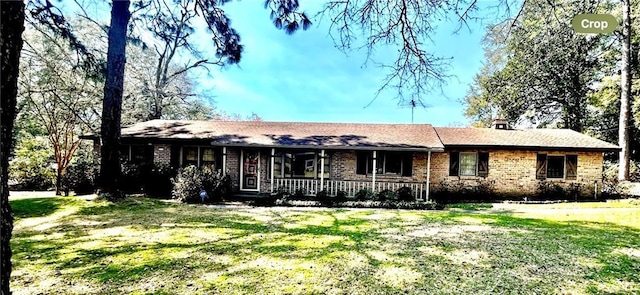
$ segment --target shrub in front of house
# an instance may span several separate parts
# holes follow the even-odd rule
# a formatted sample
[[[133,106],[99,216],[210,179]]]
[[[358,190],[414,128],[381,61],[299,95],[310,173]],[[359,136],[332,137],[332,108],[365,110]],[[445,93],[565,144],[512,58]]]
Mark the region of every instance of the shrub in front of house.
[[[403,187],[402,187],[397,190],[396,191],[397,196],[399,201],[406,201],[411,202],[409,201],[414,201],[415,199],[413,192],[413,190],[409,187],[405,187],[407,186]]]
[[[231,182],[230,178],[224,175],[219,171],[214,171],[205,167],[201,169],[195,166],[188,166],[179,169],[175,177],[171,181],[173,187],[171,195],[173,199],[188,203],[212,203],[221,201],[229,197],[232,191]],[[206,193],[206,198],[203,200],[200,193],[203,189]]]
[[[172,168],[167,164],[157,164],[152,166],[150,171],[148,175],[143,175],[142,177],[143,191],[147,196],[157,198],[170,198],[172,190],[172,184],[171,179],[174,175]]]
[[[171,197],[172,187],[171,179],[174,175],[172,168],[167,164],[139,163],[123,162],[121,165],[122,169],[121,186],[122,190],[126,193],[133,194],[143,193],[149,197],[160,198],[167,198]]]
[[[316,195],[316,199],[322,206],[326,207],[330,207],[335,203],[336,199],[336,198],[329,195],[326,190],[321,190],[323,191],[319,191]]]
[[[377,201],[381,201],[381,202],[389,200],[389,201],[393,201],[398,199],[398,194],[395,192],[391,190],[386,189],[381,191],[376,194],[375,199]]]
[[[375,195],[372,190],[366,189],[362,189],[355,193],[355,199],[360,201],[371,200],[375,197]]]

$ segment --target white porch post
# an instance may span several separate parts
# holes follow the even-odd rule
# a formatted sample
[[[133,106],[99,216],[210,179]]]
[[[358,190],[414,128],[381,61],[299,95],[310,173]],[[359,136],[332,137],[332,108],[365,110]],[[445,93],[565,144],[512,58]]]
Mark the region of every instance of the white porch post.
[[[430,171],[431,155],[431,151],[428,151],[427,164],[427,170],[426,189],[426,201],[430,200],[429,199],[430,191]]]
[[[324,189],[323,184],[324,180],[324,176],[325,170],[324,172],[325,158],[325,151],[323,148],[321,151],[320,157],[321,155],[320,162],[321,166],[320,173],[320,191],[322,191]]]
[[[373,159],[372,166],[373,164],[372,171],[372,191],[375,192],[375,185],[377,169],[377,151],[374,150],[373,153]]]
[[[274,174],[275,156],[275,148],[273,148],[271,149],[270,166],[270,185],[271,193],[275,192],[274,191]]]
[[[227,155],[227,147],[223,147],[222,150],[222,169],[223,175],[227,175],[226,165]]]

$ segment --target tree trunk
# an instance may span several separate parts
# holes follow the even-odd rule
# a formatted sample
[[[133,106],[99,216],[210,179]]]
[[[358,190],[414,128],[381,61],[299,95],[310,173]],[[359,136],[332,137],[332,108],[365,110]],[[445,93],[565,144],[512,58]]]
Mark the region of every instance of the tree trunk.
[[[119,152],[121,131],[121,115],[123,91],[124,71],[126,59],[125,49],[128,23],[130,18],[130,13],[129,9],[130,1],[112,1],[111,22],[108,37],[107,70],[105,83],[102,115],[101,136],[102,143],[101,150],[100,189],[101,193],[108,199],[116,200],[121,198],[121,192],[119,188],[119,182],[121,171]]]
[[[630,106],[631,84],[631,71],[630,67],[631,57],[631,39],[630,0],[622,0],[623,22],[622,40],[621,77],[620,117],[619,118],[619,145],[622,149],[619,154],[619,169],[618,180],[629,180],[630,150]]]
[[[21,34],[24,30],[24,3],[20,1],[0,1],[0,8],[1,31],[0,40],[1,77],[0,100],[0,213],[1,217],[0,228],[1,235],[0,242],[0,295],[6,295],[11,294],[9,282],[11,274],[11,253],[10,242],[13,226],[13,215],[8,199],[9,195],[8,184],[8,160],[12,145],[12,135],[16,111],[17,87],[19,68],[19,58],[23,43]]]

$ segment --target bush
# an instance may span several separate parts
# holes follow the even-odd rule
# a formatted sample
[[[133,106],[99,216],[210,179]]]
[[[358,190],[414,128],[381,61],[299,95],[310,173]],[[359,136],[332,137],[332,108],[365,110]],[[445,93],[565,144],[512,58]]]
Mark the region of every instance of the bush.
[[[143,186],[143,190],[145,194],[150,197],[159,198],[168,198],[171,196],[172,188],[172,184],[171,179],[174,174],[171,167],[167,164],[158,164],[152,166],[148,175],[142,175],[141,179]]]
[[[384,201],[388,200],[393,201],[398,199],[398,196],[396,192],[386,189],[388,190],[383,190],[379,192],[376,196],[376,200],[379,201]]]
[[[360,201],[371,200],[373,199],[374,195],[374,194],[371,190],[367,189],[360,189],[355,195],[355,199]]]
[[[230,177],[222,175],[222,172],[217,171],[213,171],[209,168],[205,167],[201,169],[194,166],[188,166],[179,169],[177,175],[171,180],[173,187],[171,195],[173,199],[188,203],[199,203],[203,202],[207,203],[218,202],[230,197],[232,190]],[[201,190],[205,190],[207,194],[207,198],[203,200],[200,196]]]
[[[537,188],[537,198],[540,200],[551,200],[564,199],[568,195],[564,187],[556,183],[542,180],[538,181]]]
[[[336,202],[343,202],[348,200],[347,193],[345,191],[339,190],[338,190],[336,194]]]
[[[330,196],[329,195],[326,190],[321,190],[323,191],[319,191],[316,195],[316,200],[320,202],[321,205],[327,207],[331,207],[333,204],[335,200],[335,198]]]
[[[402,187],[397,190],[396,191],[398,198],[398,200],[403,201],[415,201],[415,198],[413,194],[413,190],[409,187],[405,187],[407,186],[403,187]]]
[[[56,174],[55,170],[52,166],[55,162],[52,149],[46,138],[41,136],[34,136],[30,134],[21,133],[15,147],[14,156],[9,165],[9,181],[12,185],[12,189],[21,190],[48,190],[55,186]]]
[[[121,166],[122,168],[121,188],[126,193],[143,193],[149,197],[164,198],[170,197],[172,192],[172,184],[171,179],[174,175],[174,174],[170,166],[166,164],[161,164],[143,163],[139,164],[127,162],[123,162]]]
[[[90,194],[94,192],[95,184],[95,178],[97,174],[99,168],[95,164],[87,162],[77,162],[67,168],[66,172],[62,180],[64,188],[74,191],[75,195]]]

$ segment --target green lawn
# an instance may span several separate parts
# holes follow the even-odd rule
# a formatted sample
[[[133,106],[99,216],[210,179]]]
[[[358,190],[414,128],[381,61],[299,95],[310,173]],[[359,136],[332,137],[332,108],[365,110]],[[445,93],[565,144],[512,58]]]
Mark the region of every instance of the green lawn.
[[[280,208],[250,208],[218,209],[135,198],[116,204],[99,201],[86,201],[70,198],[15,199],[11,201],[16,217],[13,241],[14,265],[11,284],[14,294],[212,294],[386,294],[393,293],[426,294],[600,294],[605,293],[628,294],[640,293],[640,207],[632,204],[607,206],[601,204],[513,205],[498,209],[475,205],[471,211],[455,206],[445,211],[355,210]]]

